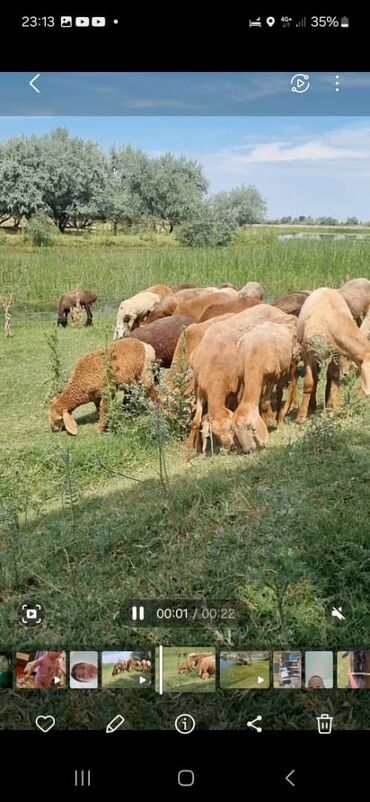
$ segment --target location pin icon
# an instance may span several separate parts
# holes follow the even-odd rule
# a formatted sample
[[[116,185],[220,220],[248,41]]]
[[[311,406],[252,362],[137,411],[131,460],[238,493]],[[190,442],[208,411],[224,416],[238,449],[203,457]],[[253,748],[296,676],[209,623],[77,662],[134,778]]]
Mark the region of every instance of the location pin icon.
[[[266,19],[267,26],[272,27],[275,23],[275,18],[271,16]]]

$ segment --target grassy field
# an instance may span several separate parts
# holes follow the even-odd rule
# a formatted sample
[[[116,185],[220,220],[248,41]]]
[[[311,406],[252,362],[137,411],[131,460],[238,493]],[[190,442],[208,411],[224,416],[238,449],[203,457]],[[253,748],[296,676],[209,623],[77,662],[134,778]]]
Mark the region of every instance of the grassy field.
[[[211,654],[213,650],[208,647],[203,648],[199,646],[187,646],[186,650],[178,647],[167,647],[164,649],[163,668],[163,687],[164,693],[199,693],[214,692],[216,688],[216,682],[215,677],[204,679],[199,678],[197,669],[180,674],[178,672],[179,665],[184,658],[179,658],[179,654],[203,651]],[[156,654],[156,683],[158,683],[158,654]]]
[[[241,689],[259,688],[264,689],[268,688],[270,684],[269,667],[269,660],[254,661],[251,665],[240,665],[234,661],[228,662],[221,667],[220,676],[220,684],[222,688],[226,689],[230,688]],[[257,686],[257,676],[263,678],[264,682]]]
[[[357,379],[353,374],[343,380],[342,405],[336,412],[323,412],[323,388],[320,384],[318,414],[302,428],[291,417],[281,431],[272,431],[268,448],[254,455],[221,454],[183,464],[183,442],[171,438],[164,448],[170,486],[164,489],[159,476],[159,452],[150,414],[130,418],[120,435],[98,435],[94,406],[78,409],[79,437],[49,432],[46,401],[50,382],[50,361],[46,335],[56,328],[56,301],[63,290],[82,284],[99,292],[93,328],[59,330],[59,348],[66,375],[81,355],[104,344],[113,331],[117,306],[121,298],[155,282],[212,284],[227,280],[239,285],[256,278],[265,286],[267,301],[280,293],[324,285],[338,286],[350,277],[369,276],[370,242],[277,241],[275,231],[262,231],[227,249],[197,251],[171,247],[132,248],[89,245],[38,249],[0,244],[0,294],[14,292],[13,338],[0,338],[0,641],[3,649],[30,648],[119,649],[123,637],[127,648],[149,649],[156,644],[200,642],[230,648],[370,648],[369,582],[370,578],[370,405],[357,397]],[[120,606],[134,598],[203,598],[238,598],[249,606],[249,624],[243,631],[166,629],[147,630],[124,627],[119,615]],[[28,598],[40,600],[48,611],[41,629],[20,633],[17,623],[17,605]],[[81,707],[90,725],[107,718],[100,692],[87,692]],[[28,727],[30,711],[16,710],[5,703],[4,719]],[[134,717],[156,725],[168,709],[161,699],[161,712],[137,710]],[[244,717],[228,691],[227,707],[237,727]],[[332,604],[342,604],[347,619],[339,624],[330,614]],[[342,726],[352,726],[361,719],[344,708]],[[297,708],[303,718],[313,702],[297,696]],[[280,707],[280,719],[291,727],[290,708]],[[74,718],[72,712],[63,712],[63,727]],[[272,699],[263,703],[277,716]],[[228,723],[219,709],[217,722]],[[199,717],[208,721],[205,707]]]
[[[137,671],[125,671],[119,674],[112,676],[112,671],[114,664],[102,664],[102,687],[107,688],[123,689],[128,690],[142,689],[147,687],[150,683],[150,673],[148,672],[141,674]],[[146,677],[145,678],[148,682],[140,684],[139,681],[140,676]]]

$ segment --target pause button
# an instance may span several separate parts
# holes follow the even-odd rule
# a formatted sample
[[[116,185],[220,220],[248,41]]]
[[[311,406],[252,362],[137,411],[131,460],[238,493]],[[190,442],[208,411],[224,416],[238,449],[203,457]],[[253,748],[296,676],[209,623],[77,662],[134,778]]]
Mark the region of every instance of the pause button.
[[[90,769],[75,769],[74,774],[74,784],[75,788],[91,788],[91,773]]]

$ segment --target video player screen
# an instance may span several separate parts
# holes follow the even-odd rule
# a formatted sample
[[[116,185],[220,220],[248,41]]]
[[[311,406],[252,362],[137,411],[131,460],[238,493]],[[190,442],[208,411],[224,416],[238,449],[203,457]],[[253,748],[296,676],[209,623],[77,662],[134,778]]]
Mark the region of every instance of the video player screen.
[[[87,738],[96,732],[109,743],[146,733],[169,733],[182,747],[203,733],[243,733],[249,742],[276,735],[311,734],[320,745],[343,733],[367,731],[370,711],[369,521],[370,373],[370,72],[333,70],[247,71],[134,71],[34,70],[30,69],[0,73],[0,452],[0,727],[7,739],[20,732],[45,744],[70,732]],[[55,33],[95,45],[123,29],[118,16],[21,17],[22,36]],[[249,41],[280,34],[345,36],[350,17],[255,16],[245,20]]]

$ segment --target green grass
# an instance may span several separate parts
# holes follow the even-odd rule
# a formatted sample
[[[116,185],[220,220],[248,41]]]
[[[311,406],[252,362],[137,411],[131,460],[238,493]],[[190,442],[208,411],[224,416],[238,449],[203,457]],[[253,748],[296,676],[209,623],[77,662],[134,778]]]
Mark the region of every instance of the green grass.
[[[221,668],[220,684],[223,689],[244,689],[257,688],[264,689],[268,688],[270,684],[269,669],[269,660],[254,661],[251,665],[240,665],[236,662],[232,661],[225,667]],[[257,676],[263,678],[264,682],[257,686]]]
[[[201,693],[214,692],[216,688],[215,677],[205,679],[205,681],[198,676],[198,668],[181,674],[178,673],[179,664],[186,658],[179,657],[179,654],[203,651],[212,653],[212,648],[197,645],[195,646],[189,646],[185,649],[178,646],[174,647],[167,647],[164,649],[163,686],[164,693]],[[158,665],[158,654],[156,654],[157,667]],[[156,682],[158,682],[158,676],[156,673]]]
[[[113,331],[117,304],[121,297],[156,282],[205,284],[231,281],[238,285],[255,278],[265,285],[267,300],[280,293],[323,285],[339,286],[346,279],[369,274],[370,242],[278,242],[270,230],[251,237],[244,244],[214,251],[177,248],[62,247],[37,250],[0,245],[0,293],[14,291],[13,337],[6,340],[0,331],[0,643],[3,650],[19,648],[117,648],[150,649],[156,645],[203,643],[224,648],[301,649],[369,648],[370,516],[370,404],[357,398],[357,378],[353,374],[342,381],[342,405],[337,412],[323,412],[323,381],[319,389],[319,412],[303,427],[296,426],[292,415],[283,429],[271,431],[268,447],[252,456],[221,453],[183,463],[183,443],[171,438],[165,449],[171,492],[165,493],[159,477],[159,454],[149,414],[129,419],[121,435],[98,435],[94,405],[77,410],[78,438],[49,431],[46,401],[51,373],[45,335],[56,328],[55,304],[61,292],[80,283],[97,290],[99,298],[92,328],[59,330],[60,352],[67,375],[81,354],[102,346]],[[123,604],[137,598],[201,598],[205,597],[245,601],[249,611],[247,627],[241,629],[134,629],[124,626],[118,612]],[[278,701],[281,693],[263,695],[266,715],[288,726],[310,722],[314,702],[294,691],[295,702]],[[230,714],[236,727],[246,724],[237,696],[230,692],[198,710],[199,721],[227,727]],[[102,726],[110,709],[115,714],[118,690],[111,695],[85,691],[79,714],[87,726]],[[40,629],[19,632],[16,607],[27,598],[39,599],[46,607],[46,620]],[[131,719],[144,727],[162,725],[175,710],[161,700],[159,710],[153,703],[137,702]],[[30,710],[16,708],[4,702],[4,722],[32,727]],[[341,708],[341,726],[361,725],[363,711],[351,697],[351,709]],[[62,727],[71,725],[79,691],[65,691],[72,707],[60,714]],[[342,604],[347,619],[340,623],[330,616],[331,606]]]
[[[141,675],[149,681],[150,676],[149,672],[141,673],[137,671],[125,671],[119,674],[112,676],[112,671],[114,663],[110,664],[102,664],[102,686],[105,688],[132,690],[139,690],[147,687],[147,684],[139,684],[139,679]]]

